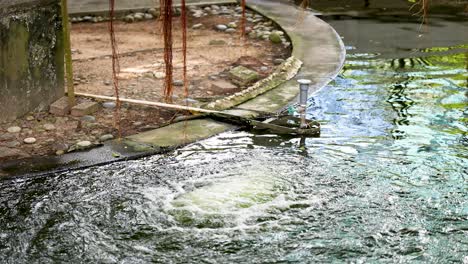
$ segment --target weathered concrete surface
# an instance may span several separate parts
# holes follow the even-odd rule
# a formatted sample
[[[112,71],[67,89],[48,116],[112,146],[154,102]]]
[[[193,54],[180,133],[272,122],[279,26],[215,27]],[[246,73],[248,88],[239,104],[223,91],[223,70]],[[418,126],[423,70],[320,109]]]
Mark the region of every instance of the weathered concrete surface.
[[[45,110],[50,103],[63,96],[63,61],[62,38],[59,0],[30,0],[12,1],[0,1],[0,122],[13,120],[35,109]]]
[[[109,11],[109,0],[73,0],[69,4],[69,13],[73,15],[81,14],[85,14],[104,13]],[[115,10],[121,12],[135,10],[143,10],[151,8],[155,8],[159,7],[159,1],[149,0],[117,0],[115,6]],[[186,0],[187,5],[200,5],[223,4],[236,3],[236,0]],[[174,0],[173,2],[174,6],[180,6],[180,0]]]
[[[197,119],[184,122],[175,123],[161,128],[128,137],[126,138],[136,142],[149,144],[160,147],[168,147],[177,146],[203,139],[207,138],[233,128],[233,126],[208,119]]]

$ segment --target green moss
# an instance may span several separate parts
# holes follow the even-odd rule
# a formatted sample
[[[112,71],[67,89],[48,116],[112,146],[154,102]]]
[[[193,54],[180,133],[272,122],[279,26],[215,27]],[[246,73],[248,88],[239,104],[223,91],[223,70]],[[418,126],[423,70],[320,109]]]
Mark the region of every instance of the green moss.
[[[10,27],[7,39],[5,50],[5,54],[6,61],[4,62],[5,72],[7,78],[12,81],[17,81],[22,79],[24,75],[26,75],[28,71],[28,53],[29,51],[28,46],[29,34],[27,30],[26,26],[18,22],[13,21],[10,23]]]
[[[272,43],[279,44],[283,41],[281,41],[281,36],[279,34],[275,33],[271,33],[269,36],[269,38]]]

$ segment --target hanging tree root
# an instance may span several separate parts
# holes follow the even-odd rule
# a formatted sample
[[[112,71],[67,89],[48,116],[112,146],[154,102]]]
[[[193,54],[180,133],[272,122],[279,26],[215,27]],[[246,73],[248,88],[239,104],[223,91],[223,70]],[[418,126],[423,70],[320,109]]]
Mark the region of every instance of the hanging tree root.
[[[172,4],[172,0],[163,0],[164,3],[163,21],[164,50],[165,73],[164,92],[164,97],[166,102],[172,102],[173,88],[172,82],[173,78],[173,66],[172,61],[173,57],[172,52],[173,45],[172,30],[172,17],[173,13]]]
[[[419,6],[419,10],[415,13],[413,15],[417,16],[421,16],[421,26],[423,25],[427,25],[428,23],[429,5],[429,0],[420,0],[414,4],[410,7],[410,11],[411,11],[417,6]]]
[[[112,52],[112,74],[113,84],[115,96],[116,106],[114,114],[114,125],[118,131],[118,138],[121,138],[120,110],[121,106],[121,102],[119,96],[119,85],[118,74],[120,71],[120,66],[118,53],[117,44],[115,36],[114,26],[115,12],[115,0],[109,0],[109,29],[110,37]]]

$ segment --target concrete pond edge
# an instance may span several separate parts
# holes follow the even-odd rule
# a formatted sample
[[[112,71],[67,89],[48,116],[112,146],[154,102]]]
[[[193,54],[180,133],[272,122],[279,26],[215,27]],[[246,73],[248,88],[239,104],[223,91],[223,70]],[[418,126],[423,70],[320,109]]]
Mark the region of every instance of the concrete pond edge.
[[[206,118],[197,118],[167,125],[156,129],[126,137],[120,140],[114,140],[106,142],[100,147],[66,154],[62,156],[44,157],[26,161],[13,161],[0,167],[0,176],[15,177],[25,175],[32,175],[37,176],[104,165],[116,162],[139,159],[158,154],[164,154],[191,143],[228,131],[236,130],[236,126]],[[298,33],[296,29],[282,23],[281,15],[275,14],[267,0],[251,0],[247,7],[270,19],[282,29],[291,41],[293,50],[292,56],[282,63],[274,73],[241,92],[214,102],[206,107],[221,110],[226,113],[246,117],[256,117],[262,112],[274,113],[288,106],[298,95],[297,84],[293,77],[309,77],[310,73],[306,68],[313,68],[317,65],[306,65],[301,57],[306,56],[303,49],[305,39]],[[317,30],[328,31],[327,42],[332,43],[328,46],[336,58],[324,64],[326,69],[322,69],[321,75],[315,78],[311,90],[315,92],[324,87],[337,76],[344,64],[345,47],[338,33],[328,24],[309,13],[308,18],[319,24]],[[291,9],[296,7],[291,7],[287,0],[279,0],[273,4]]]

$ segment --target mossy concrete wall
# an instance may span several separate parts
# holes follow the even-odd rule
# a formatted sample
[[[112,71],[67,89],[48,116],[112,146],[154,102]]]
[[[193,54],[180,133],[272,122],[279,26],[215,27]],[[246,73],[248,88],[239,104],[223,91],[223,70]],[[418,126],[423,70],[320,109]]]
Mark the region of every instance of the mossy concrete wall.
[[[0,122],[11,121],[31,111],[47,109],[50,103],[63,96],[64,67],[62,41],[62,32],[59,0],[0,0]]]

